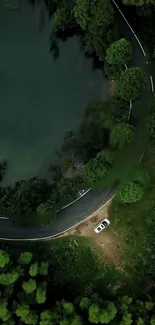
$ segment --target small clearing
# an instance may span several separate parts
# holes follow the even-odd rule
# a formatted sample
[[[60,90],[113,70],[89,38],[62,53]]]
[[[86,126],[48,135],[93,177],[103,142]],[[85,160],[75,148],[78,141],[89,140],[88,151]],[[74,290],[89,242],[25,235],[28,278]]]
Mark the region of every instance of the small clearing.
[[[108,228],[102,231],[98,234],[96,234],[93,230],[96,225],[105,218],[108,218],[108,210],[109,204],[106,206],[93,216],[86,221],[82,223],[78,226],[73,229],[66,232],[63,236],[80,236],[85,237],[89,239],[92,246],[99,251],[102,257],[107,260],[108,259],[117,269],[118,270],[122,270],[122,265],[121,261],[122,253],[122,244],[121,239],[117,232],[112,229],[112,222],[111,224]]]

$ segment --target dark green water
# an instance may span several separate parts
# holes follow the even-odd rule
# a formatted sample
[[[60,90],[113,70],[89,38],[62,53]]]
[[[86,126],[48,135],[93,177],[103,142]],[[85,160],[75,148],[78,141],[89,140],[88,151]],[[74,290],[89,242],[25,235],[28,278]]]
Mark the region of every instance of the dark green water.
[[[39,32],[35,13],[31,7],[25,2],[19,11],[10,11],[3,7],[2,0],[0,2],[0,158],[8,158],[10,166],[4,183],[11,183],[19,179],[26,179],[37,174],[41,176],[55,155],[55,151],[59,149],[65,131],[75,129],[80,121],[82,108],[92,100],[102,99],[106,100],[108,96],[108,85],[100,70],[92,71],[92,61],[85,58],[84,54],[79,49],[79,44],[77,36],[60,45],[60,57],[55,63],[49,51],[49,35],[51,28],[51,23],[46,25],[42,33]]]

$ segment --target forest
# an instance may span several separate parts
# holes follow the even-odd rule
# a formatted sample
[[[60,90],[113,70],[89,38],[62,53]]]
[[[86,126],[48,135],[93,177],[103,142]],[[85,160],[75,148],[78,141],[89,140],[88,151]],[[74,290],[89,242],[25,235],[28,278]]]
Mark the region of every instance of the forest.
[[[7,245],[1,242],[0,246],[0,324],[5,325],[23,324],[36,325],[49,325],[53,324],[68,325],[97,324],[114,324],[116,323],[124,325],[136,324],[140,325],[147,324],[153,325],[155,321],[155,315],[154,308],[155,304],[154,287],[154,269],[147,264],[145,267],[144,273],[139,279],[138,274],[131,281],[127,278],[125,283],[120,283],[118,277],[114,276],[114,272],[112,266],[108,266],[103,262],[98,254],[90,247],[90,243],[86,242],[74,237],[66,237],[50,242],[33,244],[11,243]]]
[[[106,102],[91,102],[83,110],[82,122],[78,127],[76,132],[70,131],[65,133],[61,149],[57,154],[58,158],[58,164],[49,166],[50,181],[35,176],[27,181],[23,180],[17,182],[12,186],[0,186],[0,197],[1,213],[9,217],[13,222],[27,226],[43,226],[56,216],[56,211],[75,198],[78,189],[99,188],[108,188],[115,183],[121,184],[128,180],[130,172],[148,145],[150,136],[154,139],[154,107],[152,95],[148,94],[148,71],[143,65],[137,66],[132,65],[132,60],[134,56],[131,40],[122,35],[115,7],[110,0],[94,0],[44,1],[49,17],[52,21],[52,30],[49,36],[49,46],[52,56],[58,60],[59,40],[64,40],[76,34],[80,36],[80,47],[86,56],[94,58],[94,69],[98,67],[103,70],[103,74],[109,79],[110,99]],[[119,4],[146,47],[149,59],[149,69],[153,69],[155,55],[154,54],[155,35],[154,24],[154,1],[149,1],[125,1]],[[7,161],[1,161],[0,167],[1,171],[1,181],[8,167]],[[34,6],[41,2],[36,0],[27,0]],[[126,159],[126,171],[122,164],[122,159],[125,155]],[[45,20],[41,11],[40,16],[40,25]],[[146,95],[146,102],[140,99]]]

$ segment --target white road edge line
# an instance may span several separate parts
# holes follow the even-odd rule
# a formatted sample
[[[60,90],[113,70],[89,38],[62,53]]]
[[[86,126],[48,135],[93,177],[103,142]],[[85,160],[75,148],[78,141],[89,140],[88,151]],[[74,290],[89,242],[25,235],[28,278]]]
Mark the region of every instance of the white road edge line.
[[[139,39],[135,33],[131,26],[127,20],[124,15],[115,1],[116,0],[112,0],[112,1],[117,8],[120,13],[130,29],[135,37],[142,51],[144,56],[146,56],[145,50],[144,49]]]
[[[150,79],[152,92],[154,92],[154,84],[153,80],[152,75],[150,75]]]
[[[103,208],[109,203],[113,200],[112,199],[116,196],[116,192],[114,195],[112,195],[110,199],[106,202],[98,209],[86,218],[83,220],[75,224],[69,228],[56,234],[56,235],[49,236],[37,238],[33,238],[19,239],[11,238],[13,239],[9,238],[1,238],[0,236],[0,240],[11,241],[32,241],[47,240],[57,237],[59,237],[65,233],[65,232],[73,229],[74,228],[87,221],[91,218]],[[139,164],[140,163],[145,153],[145,151],[144,151],[141,156],[139,160]],[[108,196],[108,193],[107,194]]]
[[[91,189],[92,188],[89,189],[82,194],[76,199],[63,207],[60,209],[55,212],[59,212],[64,209],[70,206],[74,203],[79,200],[87,194]],[[8,219],[10,218],[6,217],[0,216],[0,219],[10,220]]]
[[[92,217],[97,213],[104,207],[114,198],[116,194],[114,194],[108,201],[92,214],[87,217],[87,218],[75,224],[71,227],[59,233],[58,233],[55,235],[45,237],[35,238],[16,239],[14,238],[10,239],[12,238],[1,238],[0,236],[0,240],[11,241],[33,241],[46,240],[51,239],[57,237],[58,237],[63,234],[63,233],[72,229],[76,227],[84,222],[88,221],[88,219]]]
[[[73,201],[66,205],[60,209],[55,212],[58,212],[68,207],[74,203],[79,200],[88,193],[91,189],[92,188],[89,189],[86,191]]]
[[[125,21],[132,32],[138,43],[141,49],[144,56],[146,57],[146,54],[144,49],[139,39],[135,33],[131,26],[124,15],[115,1],[116,0],[112,0],[112,1],[118,10]],[[153,93],[154,91],[154,84],[152,76],[150,75],[151,89]],[[148,61],[146,61],[146,64],[148,64]]]
[[[8,217],[0,216],[0,219],[3,219],[8,220],[9,218]]]

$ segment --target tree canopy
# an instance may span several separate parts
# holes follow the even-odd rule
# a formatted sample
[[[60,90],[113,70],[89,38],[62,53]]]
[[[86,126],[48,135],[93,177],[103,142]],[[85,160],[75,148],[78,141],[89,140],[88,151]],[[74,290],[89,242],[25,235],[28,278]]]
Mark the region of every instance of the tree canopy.
[[[0,323],[4,325],[26,324],[29,325],[52,325],[50,324],[60,325],[109,324],[114,323],[128,325],[133,323],[141,325],[147,324],[154,325],[154,308],[155,304],[154,295],[142,295],[142,300],[139,294],[138,299],[129,295],[113,295],[111,298],[103,293],[103,287],[100,294],[95,291],[96,287],[90,287],[94,280],[100,279],[105,271],[105,267],[101,268],[99,256],[90,250],[90,246],[81,245],[79,240],[62,238],[52,245],[52,249],[44,250],[41,245],[38,251],[38,244],[34,248],[34,252],[28,251],[23,252],[18,256],[17,252],[9,255],[10,263],[1,268],[1,275],[14,271],[18,269],[20,273],[16,283],[1,283],[0,311]],[[43,275],[38,276],[36,272],[33,275],[33,280],[30,276],[29,271],[34,265],[38,265],[37,269],[39,270],[41,263],[45,263],[47,257],[49,261],[49,271]],[[26,264],[18,265],[17,261],[20,261],[21,257],[29,255],[33,258],[29,269]],[[70,295],[66,290],[70,285]],[[104,285],[110,286],[109,282]],[[9,254],[7,253],[4,248],[4,253]],[[75,289],[76,295],[73,294]]]
[[[112,33],[113,35],[112,27],[114,19],[114,14],[112,6],[109,0],[95,0],[91,1],[91,5],[89,0],[76,0],[76,3],[74,7],[74,15],[77,22],[85,33],[84,36],[84,42],[86,47],[86,51],[90,53],[95,52],[99,57],[103,58],[104,49],[107,45],[113,38]]]
[[[114,127],[112,129],[110,136],[110,144],[112,148],[121,148],[126,146],[127,145],[134,143],[136,140],[136,136],[135,129],[132,125],[122,122],[115,124]]]
[[[144,193],[144,191],[143,187],[138,184],[137,184],[133,182],[130,182],[120,185],[117,191],[117,194],[120,199],[123,203],[133,203],[139,201],[142,197]]]
[[[96,183],[101,180],[105,178],[107,174],[107,168],[101,161],[96,158],[91,158],[85,166],[84,171],[84,180],[89,183],[91,184]]]
[[[135,68],[129,68],[123,71],[118,82],[118,87],[117,92],[118,90],[118,95],[125,100],[134,100],[138,97],[145,86],[146,82],[146,78],[145,74],[141,68],[137,67]]]
[[[122,38],[117,41],[116,41],[110,45],[106,52],[106,58],[107,62],[111,65],[116,65],[121,66],[125,64],[125,63],[131,59],[132,50],[131,43],[125,39]]]

